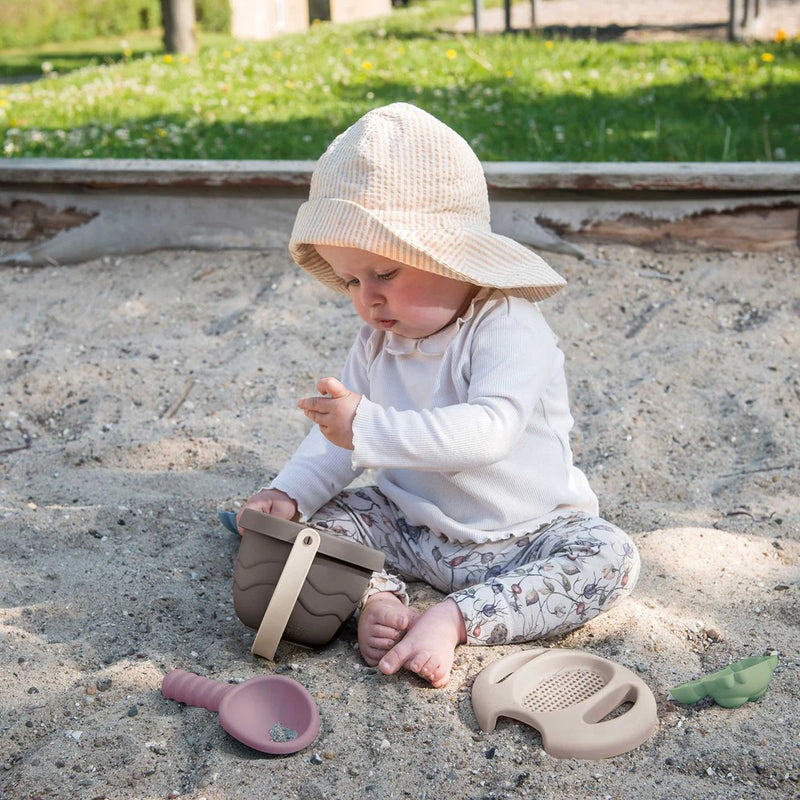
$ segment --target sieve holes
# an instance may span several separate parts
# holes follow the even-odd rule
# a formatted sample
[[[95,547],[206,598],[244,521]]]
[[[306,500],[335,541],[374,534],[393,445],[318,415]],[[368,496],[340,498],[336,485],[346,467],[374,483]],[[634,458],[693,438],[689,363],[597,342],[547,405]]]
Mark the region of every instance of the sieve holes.
[[[606,685],[605,679],[601,675],[591,670],[579,669],[560,673],[543,681],[523,699],[523,705],[532,712],[552,712],[564,709],[582,702],[591,697]]]

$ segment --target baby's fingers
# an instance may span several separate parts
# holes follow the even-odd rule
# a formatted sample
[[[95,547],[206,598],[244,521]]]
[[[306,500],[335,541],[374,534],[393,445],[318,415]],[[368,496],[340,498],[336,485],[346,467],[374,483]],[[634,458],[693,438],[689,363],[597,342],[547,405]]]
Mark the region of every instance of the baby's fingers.
[[[350,392],[338,379],[331,377],[327,377],[318,381],[317,386],[317,390],[323,395],[328,395],[332,398],[336,399],[337,398],[346,397]]]
[[[309,398],[304,398],[298,401],[297,406],[307,414],[310,412],[322,414],[328,412],[330,400],[325,398],[315,397],[311,397]]]
[[[325,419],[326,415],[314,411],[306,410],[305,409],[304,413],[307,418],[313,422],[323,426],[323,420]]]

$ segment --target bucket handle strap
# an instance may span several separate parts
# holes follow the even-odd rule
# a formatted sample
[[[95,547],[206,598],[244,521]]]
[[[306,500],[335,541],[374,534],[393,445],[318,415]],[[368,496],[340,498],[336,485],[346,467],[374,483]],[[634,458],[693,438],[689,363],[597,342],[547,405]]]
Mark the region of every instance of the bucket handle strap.
[[[306,528],[298,532],[264,615],[251,648],[252,653],[274,661],[275,653],[320,544],[320,534],[312,528]]]

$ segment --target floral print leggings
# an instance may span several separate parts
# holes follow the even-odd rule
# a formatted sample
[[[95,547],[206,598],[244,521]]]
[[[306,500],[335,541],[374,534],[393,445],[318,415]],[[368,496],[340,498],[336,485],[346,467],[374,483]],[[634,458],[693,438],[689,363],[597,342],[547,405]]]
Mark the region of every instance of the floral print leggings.
[[[579,512],[567,512],[527,534],[492,543],[453,543],[423,526],[410,526],[395,505],[374,486],[344,491],[314,514],[309,522],[319,528],[383,551],[390,572],[375,573],[363,598],[380,591],[391,591],[408,604],[405,581],[423,581],[454,599],[464,617],[468,644],[495,645],[529,641],[569,632],[617,604],[634,589],[640,566],[637,548],[623,531],[602,519]]]

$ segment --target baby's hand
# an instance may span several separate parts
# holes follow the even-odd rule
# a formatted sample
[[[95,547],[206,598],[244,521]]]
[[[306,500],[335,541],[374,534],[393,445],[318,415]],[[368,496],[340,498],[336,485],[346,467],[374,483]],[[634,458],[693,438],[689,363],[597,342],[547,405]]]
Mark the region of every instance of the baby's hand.
[[[298,403],[298,407],[302,409],[307,417],[318,424],[323,435],[332,443],[345,449],[354,450],[352,425],[361,396],[349,390],[337,379],[328,377],[320,380],[316,386],[322,397],[302,398]]]
[[[249,508],[273,516],[289,520],[293,519],[297,513],[297,503],[285,493],[277,489],[262,489],[250,498],[244,506],[242,511]],[[241,536],[242,530],[238,525],[238,520],[241,510],[237,516],[237,525]]]

